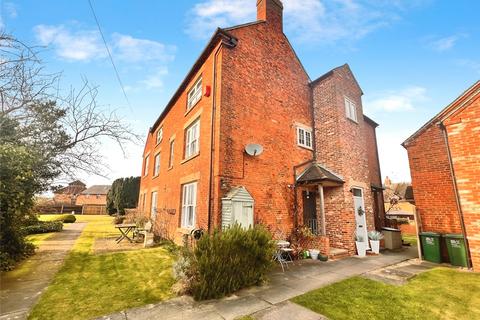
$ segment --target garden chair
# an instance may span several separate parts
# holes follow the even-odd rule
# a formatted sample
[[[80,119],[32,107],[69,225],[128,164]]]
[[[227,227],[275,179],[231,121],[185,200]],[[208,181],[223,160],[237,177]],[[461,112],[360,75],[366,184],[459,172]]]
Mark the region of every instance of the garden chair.
[[[154,235],[152,231],[152,226],[153,226],[151,221],[147,221],[144,226],[145,227],[137,229],[137,235],[143,235],[144,247],[145,247],[149,246],[153,244],[153,241]]]

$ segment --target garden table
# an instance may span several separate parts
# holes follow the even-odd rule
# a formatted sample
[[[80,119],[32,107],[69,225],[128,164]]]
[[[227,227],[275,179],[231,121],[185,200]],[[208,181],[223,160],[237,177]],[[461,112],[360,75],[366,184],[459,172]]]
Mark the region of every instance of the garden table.
[[[121,242],[124,239],[126,239],[130,241],[131,244],[134,241],[127,235],[131,232],[135,229],[136,229],[136,224],[132,223],[133,224],[119,224],[115,225],[115,229],[116,228],[120,231],[121,235],[117,238],[116,239],[117,244]]]

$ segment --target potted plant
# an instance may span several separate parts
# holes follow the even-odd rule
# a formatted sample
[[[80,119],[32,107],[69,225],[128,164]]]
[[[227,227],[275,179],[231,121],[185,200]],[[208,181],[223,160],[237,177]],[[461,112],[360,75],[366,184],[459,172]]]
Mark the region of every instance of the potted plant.
[[[368,233],[368,237],[369,237],[372,250],[373,253],[378,254],[379,254],[380,246],[380,240],[383,239],[383,235],[381,232],[377,231],[371,231]]]
[[[355,235],[355,242],[358,256],[361,257],[365,257],[366,255],[366,243],[364,237],[360,235],[356,234]]]

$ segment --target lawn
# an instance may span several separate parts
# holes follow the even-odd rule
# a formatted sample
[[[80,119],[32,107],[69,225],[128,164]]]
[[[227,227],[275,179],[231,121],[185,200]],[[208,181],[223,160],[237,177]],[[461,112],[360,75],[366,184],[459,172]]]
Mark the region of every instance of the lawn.
[[[437,268],[421,274],[409,281],[406,285],[398,287],[360,277],[354,277],[305,294],[292,299],[292,301],[324,315],[333,320],[344,319],[400,319],[404,320],[417,319],[480,319],[480,274],[459,271],[446,268]]]
[[[67,314],[69,319],[86,319],[110,313],[124,309],[160,301],[172,297],[171,287],[174,282],[171,267],[174,260],[174,254],[170,253],[166,248],[162,247],[96,255],[93,251],[93,246],[95,239],[119,234],[112,224],[112,218],[108,216],[77,216],[77,222],[88,222],[87,226],[79,237],[61,269],[56,275],[53,281],[29,315],[29,319],[65,319]]]
[[[406,234],[402,234],[402,238],[404,241],[405,242],[410,243],[413,247],[413,245],[417,245],[417,236],[415,235]]]

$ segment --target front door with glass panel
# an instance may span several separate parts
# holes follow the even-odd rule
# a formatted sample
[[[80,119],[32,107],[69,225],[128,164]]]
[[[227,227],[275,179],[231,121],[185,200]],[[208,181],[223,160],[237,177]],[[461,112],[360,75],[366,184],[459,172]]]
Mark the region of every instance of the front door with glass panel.
[[[366,244],[367,248],[369,248],[368,233],[367,231],[366,216],[363,193],[363,189],[359,188],[352,188],[353,197],[354,203],[355,218],[356,226],[356,235],[361,236]]]

